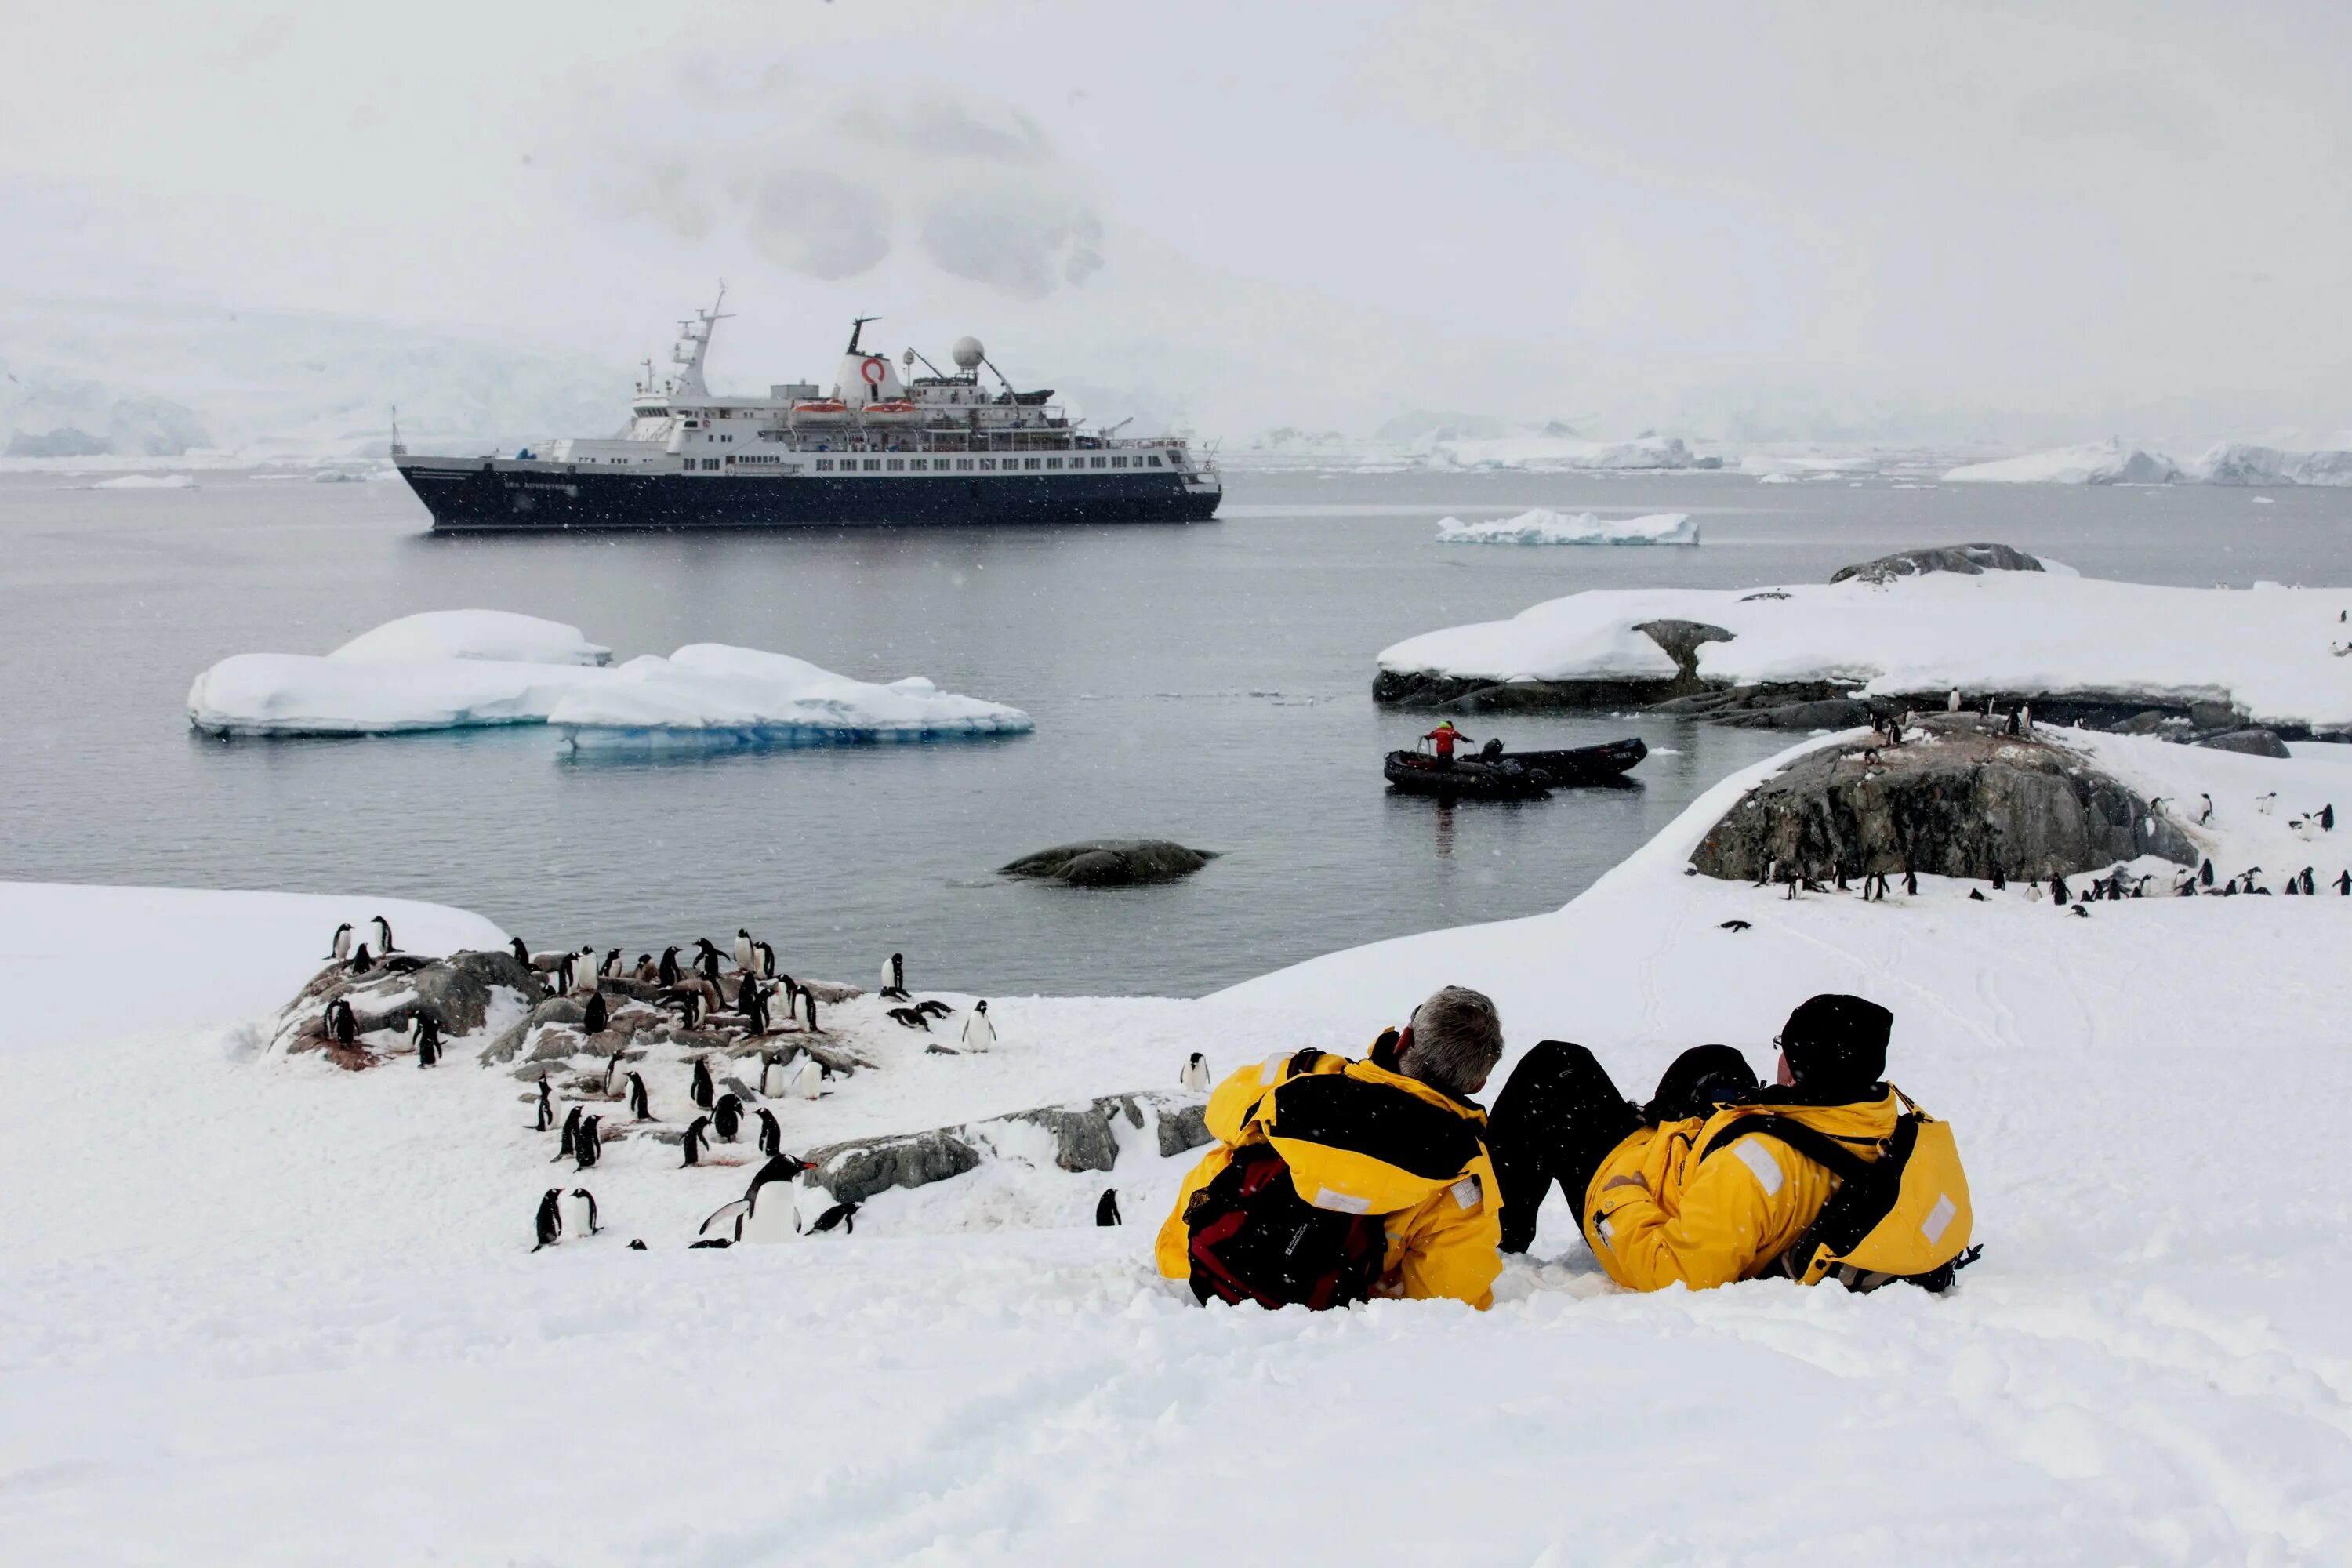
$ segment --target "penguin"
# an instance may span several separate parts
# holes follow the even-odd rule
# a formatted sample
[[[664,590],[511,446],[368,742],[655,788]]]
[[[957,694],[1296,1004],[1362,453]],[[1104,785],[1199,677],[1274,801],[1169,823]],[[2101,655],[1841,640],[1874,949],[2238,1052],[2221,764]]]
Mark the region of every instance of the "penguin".
[[[593,1236],[601,1232],[597,1207],[593,1195],[584,1188],[575,1188],[560,1201],[570,1229],[577,1236]]]
[[[642,1121],[653,1120],[646,1086],[640,1073],[631,1072],[627,1079],[627,1100],[632,1119]]]
[[[719,1141],[731,1143],[739,1140],[743,1114],[742,1101],[731,1092],[719,1097],[711,1109],[713,1128]]]
[[[608,952],[598,972],[600,978],[620,978],[625,973],[620,949],[616,947]]]
[[[1834,885],[1835,890],[1842,893],[1850,891],[1848,870],[1842,861],[1837,868]]]
[[[1914,870],[1906,865],[1906,896],[1917,897],[1919,889],[1917,879]]]
[[[823,1032],[819,1026],[817,999],[813,990],[803,986],[800,993],[803,1014],[803,1020],[806,1029],[813,1033]]]
[[[2007,718],[2005,728],[2006,734],[2010,736],[2018,736],[2021,734],[2021,714],[2019,710],[2011,710]]]
[[[640,984],[655,984],[657,979],[657,967],[651,954],[641,954],[631,976]]]
[[[2199,826],[2207,826],[2210,824],[2214,808],[2210,794],[2200,792],[2201,809],[2199,820]]]
[[[889,1008],[885,1016],[904,1027],[929,1032],[929,1021],[926,1016],[911,1008],[906,1007]]]
[[[368,945],[362,942],[356,949],[348,965],[349,972],[354,974],[363,974],[371,972],[375,966]]]
[[[753,944],[759,965],[758,972],[762,978],[772,980],[776,975],[776,963],[773,947],[761,940]]]
[[[1191,1081],[1192,1069],[1189,1063],[1180,1076],[1180,1081],[1189,1088],[1207,1087],[1208,1079],[1204,1067],[1202,1070],[1197,1083]],[[1735,933],[1751,929],[1751,922],[1736,919],[1721,922],[1718,928]],[[1199,1060],[1199,1053],[1194,1053],[1193,1060]]]
[[[641,1238],[634,1238],[626,1246],[629,1250],[644,1251],[647,1250],[646,1243]]]
[[[755,946],[746,929],[740,928],[732,946],[732,955],[738,973],[751,973],[756,952]]]
[[[976,1001],[961,1033],[961,1044],[969,1051],[984,1053],[992,1048],[997,1037],[986,1000]]]
[[[567,951],[560,960],[555,971],[557,978],[556,990],[559,995],[568,994],[574,987],[574,956]]]
[[[533,1252],[559,1244],[562,1236],[561,1189],[547,1189],[539,1205],[535,1218],[536,1243]]]
[[[1979,890],[1971,889],[1969,894],[1969,900],[1973,901],[1985,901],[1984,894]]]
[[[2084,918],[2090,918],[2090,912],[2084,904],[2078,902],[2072,907],[2071,913],[2074,916]]]
[[[578,1169],[584,1170],[593,1167],[599,1161],[601,1154],[600,1118],[593,1115],[584,1118],[580,1126],[574,1151]]]
[[[2331,803],[2324,805],[2318,816],[2318,820],[2323,831],[2332,831],[2335,822],[2335,816]]]
[[[583,944],[573,967],[574,977],[582,989],[592,991],[595,989],[601,965],[593,944]]]
[[[2256,797],[2257,811],[2265,816],[2273,815],[2277,793],[2273,791]]]
[[[709,1117],[697,1117],[688,1126],[682,1140],[683,1161],[682,1167],[698,1165],[700,1151],[707,1142],[706,1131],[709,1125]]]
[[[694,1064],[691,1087],[691,1097],[695,1104],[706,1110],[712,1109],[717,1095],[706,1058],[697,1058]]]
[[[854,1233],[856,1214],[860,1205],[856,1203],[838,1203],[826,1209],[810,1228],[810,1234],[819,1234],[840,1228],[848,1233]]]
[[[336,928],[331,940],[331,961],[342,962],[349,958],[352,945],[353,927],[346,921]]]
[[[603,994],[599,991],[591,994],[585,1005],[582,1027],[584,1033],[592,1036],[605,1031],[609,1022],[609,1011]]]
[[[539,1081],[538,1088],[535,1131],[544,1132],[553,1126],[551,1089],[549,1079],[543,1076]]]
[[[2198,879],[2201,886],[2211,889],[2215,883],[2215,873],[2213,864],[2208,857],[2201,862],[2198,874]]]
[[[325,1032],[339,1045],[350,1047],[355,1044],[357,1031],[355,1017],[348,1002],[339,997],[329,1003],[324,1018]]]
[[[760,1093],[766,1099],[783,1099],[788,1093],[788,1074],[781,1058],[770,1054],[763,1060]]]
[[[1180,1072],[1180,1087],[1192,1090],[1206,1089],[1210,1085],[1212,1076],[1206,1065],[1203,1053],[1196,1051],[1190,1054]]]
[[[2033,731],[2033,721],[2030,704],[2021,704],[2019,711],[2021,721],[2021,732],[2029,737]]]
[[[688,991],[679,992],[673,999],[682,1004],[683,1026],[689,1030],[695,1028],[699,1017],[700,997],[698,993]]]
[[[705,939],[697,939],[699,945],[696,966],[706,980],[716,985],[722,971],[722,961],[718,949]]]
[[[412,1017],[411,1036],[415,1047],[420,1068],[429,1068],[437,1064],[443,1052],[437,1026],[429,1015],[420,1012]]]
[[[1947,712],[1958,712],[1960,709],[1960,694],[1957,687],[1951,689],[1948,701]]]
[[[2290,875],[2285,883],[2284,891],[2287,896],[2298,896],[2301,891],[2299,876]]]
[[[1121,1226],[1123,1222],[1120,1215],[1116,1189],[1106,1189],[1098,1201],[1096,1211],[1096,1224],[1098,1227]]]
[[[2001,868],[1996,866],[1992,871],[1990,884],[1995,891],[2005,890],[2007,884],[2007,879]]]
[[[583,1108],[576,1104],[571,1110],[562,1126],[558,1153],[551,1163],[560,1162],[563,1158],[575,1156],[583,1113]]]
[[[665,986],[676,986],[683,975],[677,962],[678,948],[672,946],[665,949],[658,963],[656,977],[658,984]]]
[[[2053,903],[2063,907],[2069,902],[2069,890],[2062,876],[2053,875],[2051,885],[2051,896]]]
[[[527,946],[520,937],[510,938],[509,948],[516,960],[527,969],[532,967],[531,956]]]
[[[2352,897],[2352,868],[2342,871],[2333,884],[2340,896]]]
[[[626,1072],[624,1066],[625,1049],[615,1049],[608,1056],[604,1076],[603,1089],[604,1093],[617,1099],[625,1096],[626,1086]]]
[[[885,999],[904,1001],[909,999],[904,984],[904,962],[902,953],[894,952],[883,964],[881,973],[882,982],[879,994]]]
[[[395,951],[393,931],[385,918],[379,914],[371,922],[374,936],[376,949],[379,953],[388,954]]]
[[[738,1010],[746,1021],[747,1026],[755,1037],[769,1033],[769,1021],[765,997],[757,977],[746,973],[739,987]]]
[[[781,1152],[781,1127],[774,1114],[762,1106],[755,1112],[759,1122],[758,1143],[762,1155],[773,1156]]]
[[[942,1019],[951,1015],[954,1009],[944,1003],[928,999],[915,1005],[914,1010],[930,1018]]]
[[[813,1100],[820,1097],[824,1074],[822,1067],[813,1056],[803,1060],[793,1079],[792,1091],[794,1097]]]

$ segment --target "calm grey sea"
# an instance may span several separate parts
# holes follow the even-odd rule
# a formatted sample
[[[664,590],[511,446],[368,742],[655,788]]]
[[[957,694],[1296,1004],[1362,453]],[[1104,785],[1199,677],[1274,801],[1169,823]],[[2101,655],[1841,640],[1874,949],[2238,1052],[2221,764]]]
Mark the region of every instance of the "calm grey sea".
[[[1701,789],[1784,739],[1634,717],[1514,718],[1499,728],[1514,744],[1564,746],[1639,732],[1654,749],[1633,790],[1570,792],[1540,804],[1444,807],[1385,793],[1378,762],[1428,721],[1375,710],[1368,692],[1376,651],[1402,637],[1596,585],[1753,585],[1822,579],[1839,565],[1909,544],[2000,540],[2103,575],[2185,584],[2352,581],[2352,491],[2179,489],[1901,488],[1885,481],[1762,485],[1738,475],[1587,476],[1235,470],[1221,521],[1192,527],[1014,531],[884,529],[731,536],[435,540],[405,487],[205,475],[193,490],[96,490],[52,475],[0,476],[1,878],[392,893],[471,907],[541,945],[656,946],[750,925],[797,972],[863,981],[884,953],[904,950],[920,984],[989,993],[1200,993],[1341,945],[1558,907],[1664,825]],[[1033,712],[1036,733],[1013,741],[634,761],[569,761],[544,728],[378,740],[220,743],[187,729],[184,694],[203,668],[235,651],[319,652],[394,616],[460,605],[510,609],[575,623],[622,658],[704,640],[782,650],[865,678],[916,674]],[[992,868],[1049,843],[1108,834],[1167,837],[1223,853],[1205,872],[1172,887],[1091,892],[1003,881]],[[1438,518],[1500,516],[1538,503],[1564,510],[1696,512],[1706,534],[1699,549],[1438,547]]]

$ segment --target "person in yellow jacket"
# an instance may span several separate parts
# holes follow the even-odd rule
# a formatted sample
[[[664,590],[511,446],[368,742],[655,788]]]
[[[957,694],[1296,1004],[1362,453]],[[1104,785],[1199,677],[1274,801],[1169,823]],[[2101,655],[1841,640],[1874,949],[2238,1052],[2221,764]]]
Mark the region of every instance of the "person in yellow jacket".
[[[1502,1028],[1492,1002],[1475,991],[1446,986],[1422,1004],[1405,1030],[1381,1037],[1367,1061],[1307,1050],[1239,1069],[1214,1089],[1205,1122],[1216,1142],[1186,1179],[1156,1242],[1156,1260],[1165,1277],[1191,1280],[1200,1300],[1336,1307],[1370,1295],[1455,1299],[1485,1310],[1500,1268],[1497,1182],[1481,1137],[1485,1112],[1467,1097],[1479,1091],[1503,1052]]]
[[[1721,1046],[1698,1047],[1678,1059],[1646,1108],[1627,1102],[1587,1048],[1546,1040],[1517,1063],[1496,1103],[1487,1136],[1506,1205],[1501,1247],[1521,1252],[1532,1242],[1537,1207],[1556,1180],[1575,1206],[1586,1241],[1610,1278],[1634,1289],[1705,1289],[1761,1275],[1811,1227],[1835,1188],[1830,1171],[1770,1134],[1739,1132],[1741,1120],[1769,1114],[1801,1123],[1874,1162],[1895,1129],[1900,1107],[1883,1077],[1893,1016],[1861,997],[1824,994],[1801,1004],[1783,1026],[1776,1085],[1759,1089],[1738,1053]]]

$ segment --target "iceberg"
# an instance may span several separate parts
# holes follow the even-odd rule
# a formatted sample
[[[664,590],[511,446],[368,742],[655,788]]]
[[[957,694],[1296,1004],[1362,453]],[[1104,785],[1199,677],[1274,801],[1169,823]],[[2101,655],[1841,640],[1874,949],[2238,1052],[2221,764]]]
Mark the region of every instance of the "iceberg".
[[[95,482],[90,488],[98,489],[173,489],[195,488],[195,481],[192,476],[184,473],[175,473],[159,476],[133,473]]]
[[[544,664],[598,666],[609,663],[611,649],[587,641],[577,626],[507,611],[468,609],[420,613],[391,621],[343,644],[327,657],[348,660],[376,660],[391,658],[446,658]]]
[[[2159,453],[2112,441],[2062,448],[2014,458],[1953,468],[1942,475],[1947,483],[2158,484],[2174,482],[2185,477],[2174,461]]]
[[[1695,456],[1681,438],[1648,437],[1612,442],[1540,435],[1523,435],[1484,438],[1451,437],[1433,439],[1422,455],[1433,466],[1471,468],[1633,471],[1721,468],[1720,458]]]
[[[573,748],[661,745],[807,745],[1028,732],[1034,722],[1019,709],[940,690],[919,675],[884,684],[858,680],[786,655],[714,644],[688,645],[667,658],[648,655],[611,668],[608,651],[567,625],[500,612],[455,611],[404,617],[357,637],[327,656],[251,652],[225,658],[196,677],[188,698],[190,723],[203,732],[223,736],[268,737],[375,735],[520,724],[555,724]]]
[[[1700,542],[1698,528],[1686,513],[1660,513],[1624,519],[1603,519],[1592,512],[1570,514],[1538,508],[1510,518],[1467,524],[1451,516],[1441,521],[1436,539],[1444,543],[1514,544],[1546,545],[1558,544],[1696,545]]]
[[[2221,486],[2287,486],[2352,487],[2352,451],[2336,450],[2300,451],[2240,443],[2222,443],[2210,448],[2191,465],[2190,474],[2198,482]]]

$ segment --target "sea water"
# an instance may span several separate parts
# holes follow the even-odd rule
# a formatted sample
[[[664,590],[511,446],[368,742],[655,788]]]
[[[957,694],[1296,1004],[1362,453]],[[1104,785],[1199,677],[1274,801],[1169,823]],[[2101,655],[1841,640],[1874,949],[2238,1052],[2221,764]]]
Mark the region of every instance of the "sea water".
[[[1534,749],[1642,735],[1653,751],[1624,789],[1564,791],[1541,803],[1445,805],[1389,794],[1379,763],[1433,721],[1370,702],[1374,655],[1391,641],[1589,587],[1756,585],[1824,579],[1838,566],[1908,545],[1998,540],[2097,574],[2186,584],[2346,581],[2352,491],[2223,489],[1759,483],[1732,473],[1612,476],[1294,469],[1234,469],[1222,518],[1210,525],[996,530],[856,528],[761,534],[439,539],[401,484],[323,485],[207,472],[194,489],[95,490],[56,474],[0,476],[1,878],[400,894],[476,909],[539,947],[620,946],[627,955],[748,925],[793,972],[864,983],[888,952],[906,952],[917,984],[991,994],[1200,993],[1338,946],[1557,908],[1655,832],[1707,784],[1794,738],[1633,714],[1465,717],[1468,732]],[[621,658],[706,640],[783,651],[866,679],[915,674],[1030,711],[1034,736],[929,745],[614,757],[568,755],[546,727],[374,740],[220,742],[188,730],[184,696],[198,671],[236,651],[321,652],[394,616],[472,605],[572,621]],[[1537,506],[1615,515],[1688,510],[1703,531],[1698,549],[1438,546],[1437,520],[1502,517]],[[1005,880],[993,868],[1037,847],[1098,835],[1170,837],[1220,856],[1186,881],[1097,891]]]

